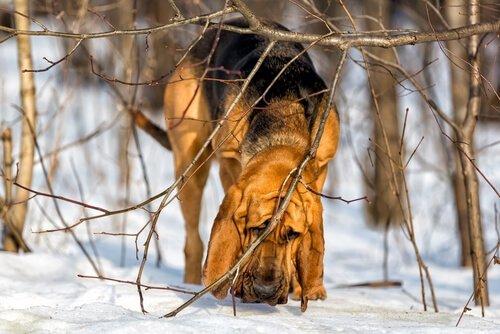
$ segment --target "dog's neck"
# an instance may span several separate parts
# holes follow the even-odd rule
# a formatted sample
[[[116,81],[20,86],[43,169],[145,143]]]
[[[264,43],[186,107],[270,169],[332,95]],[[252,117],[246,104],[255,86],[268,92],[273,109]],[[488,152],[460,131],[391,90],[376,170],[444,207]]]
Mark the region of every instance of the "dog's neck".
[[[305,153],[310,144],[310,136],[303,106],[297,101],[283,101],[276,102],[272,102],[263,109],[258,110],[254,110],[249,120],[250,124],[246,135],[240,147],[242,160],[242,165],[245,166],[254,156],[263,151],[271,149],[276,146],[287,146],[292,147],[296,150]]]

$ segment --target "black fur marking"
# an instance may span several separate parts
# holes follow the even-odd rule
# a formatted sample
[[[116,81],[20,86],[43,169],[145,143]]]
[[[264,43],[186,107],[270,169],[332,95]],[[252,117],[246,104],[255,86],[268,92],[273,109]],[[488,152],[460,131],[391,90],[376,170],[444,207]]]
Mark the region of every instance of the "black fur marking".
[[[223,68],[230,71],[216,70],[210,74],[211,78],[226,80],[246,78],[254,67],[260,56],[270,42],[263,37],[249,34],[239,34],[227,31],[221,30],[218,44],[209,65],[212,68]],[[307,96],[326,89],[325,83],[317,73],[310,58],[307,53],[302,53],[284,72],[257,106],[257,108],[265,108],[270,100],[291,96],[301,99],[306,111],[308,120],[312,116],[312,106],[319,102],[322,96],[318,95],[311,97]],[[305,49],[298,43],[278,42],[253,78],[246,100],[252,103],[263,93],[281,70],[292,59]],[[223,103],[227,94],[228,84],[218,81],[210,80],[203,84],[206,96],[210,105],[212,118],[217,119],[224,113],[222,109]],[[192,52],[192,56],[198,60],[205,60],[210,52],[217,34],[217,26],[208,30]],[[227,20],[228,24],[241,27],[249,27],[244,19]],[[279,24],[268,22],[269,25],[282,29],[287,29]],[[250,116],[250,121],[254,117]]]

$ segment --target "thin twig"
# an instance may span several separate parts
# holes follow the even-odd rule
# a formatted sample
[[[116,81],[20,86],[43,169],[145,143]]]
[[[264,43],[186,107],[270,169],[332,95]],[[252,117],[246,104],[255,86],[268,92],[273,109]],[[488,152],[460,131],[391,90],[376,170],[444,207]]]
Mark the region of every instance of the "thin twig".
[[[188,294],[195,294],[195,292],[190,291],[178,288],[167,286],[156,286],[145,284],[141,284],[141,286],[145,288],[147,290],[166,290],[171,291]],[[77,276],[81,278],[95,279],[111,281],[121,283],[133,285],[137,285],[137,282],[118,279],[100,276],[94,276],[84,275],[78,274]]]
[[[307,184],[301,181],[299,182],[309,191],[321,197],[329,199],[338,200],[339,200],[345,203],[349,204],[353,202],[365,200],[368,204],[370,204],[370,202],[367,196],[365,196],[353,199],[347,200],[340,196],[332,196],[324,194],[315,190]]]

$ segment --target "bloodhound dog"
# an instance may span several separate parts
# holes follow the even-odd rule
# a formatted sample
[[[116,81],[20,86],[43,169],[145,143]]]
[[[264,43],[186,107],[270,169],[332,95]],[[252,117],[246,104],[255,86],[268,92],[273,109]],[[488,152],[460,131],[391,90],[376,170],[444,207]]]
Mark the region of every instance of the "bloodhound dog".
[[[326,85],[317,73],[310,58],[301,45],[296,43],[276,43],[255,74],[246,91],[227,117],[222,126],[183,183],[179,198],[186,229],[185,252],[185,282],[210,284],[222,276],[266,226],[276,209],[283,183],[292,170],[298,166],[307,152],[319,125],[319,120],[327,105]],[[307,190],[304,184],[318,192],[322,190],[327,175],[327,164],[336,152],[339,138],[339,123],[337,111],[332,106],[319,147],[314,158],[308,163],[302,178],[278,227],[259,245],[234,282],[226,282],[212,292],[220,300],[226,296],[231,285],[236,296],[244,302],[263,302],[273,305],[286,303],[290,290],[302,303],[302,310],[307,306],[307,300],[323,299],[327,296],[323,284],[323,262],[324,246],[321,197]],[[207,31],[171,77],[165,92],[165,113],[168,129],[168,138],[174,154],[176,175],[180,176],[207,140],[214,127],[228,109],[241,89],[242,83],[253,69],[269,42],[265,38],[250,34],[239,34],[219,29],[215,26]],[[202,194],[209,172],[210,162],[214,156],[218,160],[225,195],[212,229],[205,262],[202,270],[203,246],[198,229]],[[248,27],[243,19],[234,19],[226,22],[234,26]]]

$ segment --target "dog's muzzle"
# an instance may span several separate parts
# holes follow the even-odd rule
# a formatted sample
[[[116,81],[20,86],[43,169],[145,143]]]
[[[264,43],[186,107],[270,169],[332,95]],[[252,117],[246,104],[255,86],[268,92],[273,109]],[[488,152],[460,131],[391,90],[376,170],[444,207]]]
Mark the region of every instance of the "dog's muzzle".
[[[287,283],[283,275],[279,274],[278,276],[274,275],[257,275],[245,274],[241,283],[241,288],[236,291],[236,296],[241,298],[244,303],[266,303],[273,306],[277,304],[283,304],[287,302],[288,292]]]

